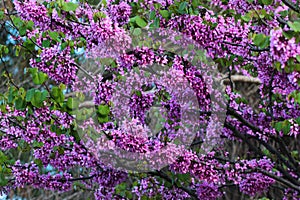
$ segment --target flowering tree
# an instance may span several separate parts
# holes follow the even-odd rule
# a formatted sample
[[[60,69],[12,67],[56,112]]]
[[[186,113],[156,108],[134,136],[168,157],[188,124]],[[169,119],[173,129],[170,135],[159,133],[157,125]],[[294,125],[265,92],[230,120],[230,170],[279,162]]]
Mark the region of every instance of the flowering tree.
[[[216,199],[224,197],[233,191],[238,194],[264,199],[300,199],[299,131],[300,117],[300,36],[299,1],[253,0],[172,1],[102,1],[95,6],[84,1],[55,1],[15,0],[12,7],[4,1],[0,11],[1,29],[9,38],[7,43],[0,41],[0,55],[3,71],[1,78],[5,84],[5,91],[0,96],[0,186],[3,193],[26,187],[63,192],[72,191],[92,191],[96,199]],[[192,40],[196,45],[190,50],[196,54],[195,48],[203,48],[208,59],[215,62],[213,66],[203,61],[203,68],[199,69],[184,53],[180,55],[158,46],[147,44],[147,39],[138,41],[138,45],[128,51],[128,47],[133,41],[130,36],[142,36],[144,30],[167,30],[182,34],[183,38],[170,37],[173,42]],[[210,67],[223,74],[222,81],[224,87],[219,94],[227,100],[219,109],[225,109],[226,117],[221,128],[210,122],[213,116],[211,84],[204,78]],[[164,148],[156,159],[152,158],[151,170],[136,171],[141,168],[129,163],[125,171],[114,164],[120,160],[111,158],[107,153],[117,148],[130,154],[141,153],[148,156]],[[10,72],[9,61],[13,57],[22,56],[30,60],[24,71],[18,71],[33,83],[30,87],[21,85]],[[235,86],[238,81],[257,84],[258,104],[254,105],[238,92]],[[183,112],[186,106],[180,95],[189,97],[190,91],[195,95],[200,116],[184,121]],[[184,141],[191,131],[181,131],[186,123],[190,126],[205,125],[205,130],[195,132],[192,142],[187,146],[177,141],[179,137]],[[154,79],[147,78],[147,65],[160,64],[167,70]],[[203,152],[209,138],[216,138],[215,145]],[[150,110],[158,104],[165,110],[164,114]],[[92,59],[97,69],[87,67],[87,59]],[[243,148],[237,152],[232,148],[241,143]],[[149,126],[154,123],[151,132],[155,134],[149,135]],[[139,83],[139,87],[125,88]],[[126,119],[119,122],[126,114]],[[115,92],[126,94],[121,96]]]

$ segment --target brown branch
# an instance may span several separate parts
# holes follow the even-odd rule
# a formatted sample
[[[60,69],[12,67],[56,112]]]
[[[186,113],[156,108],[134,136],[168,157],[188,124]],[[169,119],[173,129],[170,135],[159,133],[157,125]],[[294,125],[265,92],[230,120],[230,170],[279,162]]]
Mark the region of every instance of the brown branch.
[[[173,182],[171,178],[162,172],[160,171],[157,171],[153,172],[148,172],[148,174],[154,176],[152,175],[162,178],[172,184],[173,184]],[[184,191],[190,195],[190,196],[196,198],[194,199],[198,199],[197,194],[196,196],[195,192],[190,189],[180,185],[177,184],[179,183],[174,183],[176,187]]]
[[[291,9],[299,13],[300,13],[300,10],[298,6],[291,2],[287,0],[283,0],[281,1]]]
[[[254,151],[260,155],[263,155],[260,149],[259,149],[252,145],[251,144],[249,141],[250,138],[254,139],[257,141],[270,151],[271,153],[276,155],[281,162],[291,169],[292,169],[296,170],[294,166],[293,167],[289,161],[284,159],[280,153],[272,146],[266,142],[262,140],[261,141],[258,137],[240,133],[237,129],[227,122],[225,122],[225,127],[230,129],[234,134],[234,136],[240,138],[249,145],[249,147],[253,149]],[[300,183],[296,180],[285,170],[282,167],[278,166],[279,171],[283,173],[287,178],[289,180],[295,184],[298,185],[300,185]],[[245,120],[246,123],[250,123],[248,122]],[[256,127],[255,129],[257,130],[258,128]],[[254,125],[250,125],[250,126],[254,126],[255,127]],[[261,131],[256,131],[259,132]]]
[[[291,188],[292,188],[297,191],[300,192],[300,187],[295,185],[292,183],[282,178],[277,176],[272,173],[266,171],[262,169],[257,168],[259,169],[256,170],[267,176],[274,179],[279,182]]]

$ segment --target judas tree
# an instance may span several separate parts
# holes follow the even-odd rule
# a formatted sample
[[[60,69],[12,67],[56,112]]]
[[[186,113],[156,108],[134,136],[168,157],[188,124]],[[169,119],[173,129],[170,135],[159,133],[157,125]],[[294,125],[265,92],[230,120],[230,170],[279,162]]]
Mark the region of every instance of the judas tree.
[[[95,199],[219,199],[225,198],[300,199],[299,137],[300,111],[300,36],[299,1],[253,0],[172,1],[101,1],[93,4],[83,1],[54,1],[16,0],[12,2],[2,1],[0,12],[1,32],[8,37],[0,43],[2,93],[0,97],[0,179],[1,191],[6,194],[21,188],[31,188],[63,192],[92,192]],[[237,87],[240,82],[256,86],[246,97],[245,92]],[[21,65],[11,61],[21,57],[29,62]],[[28,82],[19,81],[21,76]]]

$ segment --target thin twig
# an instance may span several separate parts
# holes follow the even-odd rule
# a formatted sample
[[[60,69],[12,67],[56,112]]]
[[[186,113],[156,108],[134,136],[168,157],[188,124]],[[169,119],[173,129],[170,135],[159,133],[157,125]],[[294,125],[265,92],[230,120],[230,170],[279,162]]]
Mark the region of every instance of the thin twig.
[[[10,82],[19,90],[19,86],[15,84],[12,78],[11,77],[9,72],[3,59],[2,58],[1,56],[0,58],[3,64],[4,68],[5,71]]]

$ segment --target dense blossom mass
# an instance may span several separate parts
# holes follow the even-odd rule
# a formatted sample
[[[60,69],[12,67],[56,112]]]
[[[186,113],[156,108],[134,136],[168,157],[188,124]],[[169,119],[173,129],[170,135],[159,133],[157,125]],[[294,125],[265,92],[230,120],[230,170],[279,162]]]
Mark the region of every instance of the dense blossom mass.
[[[206,2],[195,0],[167,0],[101,1],[95,5],[85,1],[14,0],[11,8],[4,4],[0,9],[1,30],[7,34],[10,42],[0,41],[0,58],[5,70],[1,78],[8,84],[0,98],[0,191],[7,194],[21,188],[30,188],[66,192],[75,190],[92,192],[95,199],[190,199],[211,200],[225,197],[233,199],[241,197],[267,199],[300,199],[300,165],[299,146],[300,128],[300,3],[295,0],[214,0]],[[9,61],[20,54],[28,60],[28,66],[21,71],[31,83],[30,87],[19,85],[7,69]],[[147,40],[155,37],[150,32],[158,28],[161,40],[166,41],[165,37],[169,37],[175,48]],[[240,82],[256,86],[246,98],[238,87]],[[212,82],[214,78],[221,80],[217,91],[213,91],[215,87]],[[216,113],[223,109],[226,116],[223,121]],[[253,94],[257,96],[255,104],[247,98]],[[193,59],[203,61],[200,68]],[[148,38],[138,39],[146,31]],[[212,70],[223,77],[214,77]],[[192,48],[186,45],[193,40]],[[191,117],[187,111],[196,114]],[[181,38],[172,34],[180,33]],[[219,104],[213,105],[216,100]]]

